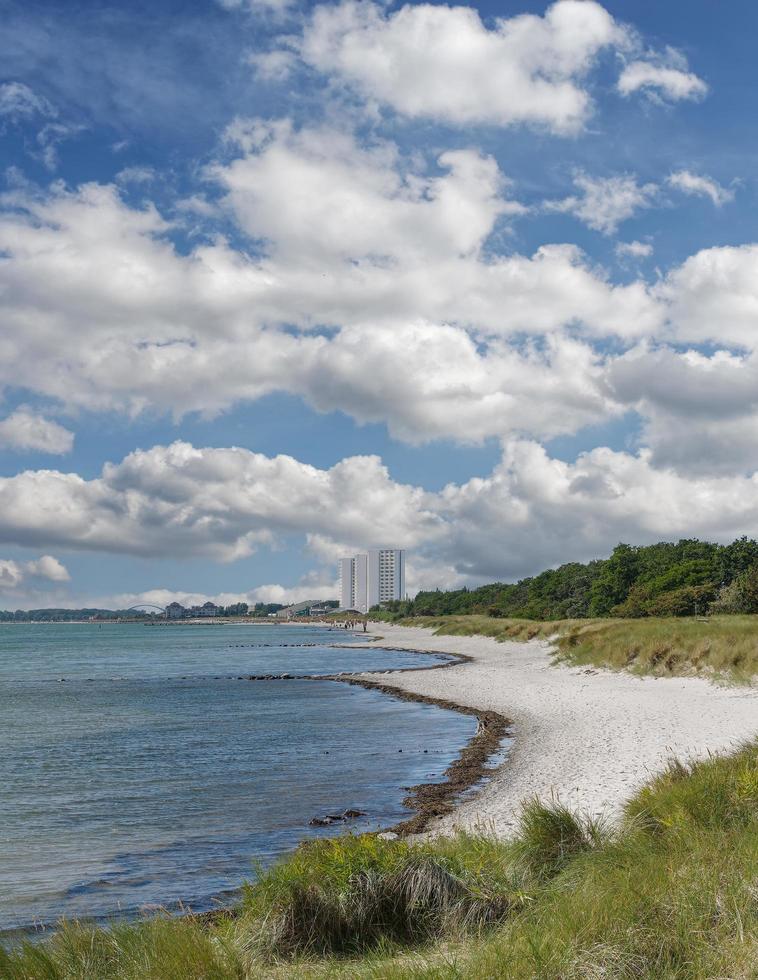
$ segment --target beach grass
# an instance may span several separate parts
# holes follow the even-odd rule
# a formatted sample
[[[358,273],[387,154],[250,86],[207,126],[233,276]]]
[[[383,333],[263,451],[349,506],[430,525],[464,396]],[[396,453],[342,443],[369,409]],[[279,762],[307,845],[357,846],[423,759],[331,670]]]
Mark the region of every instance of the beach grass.
[[[758,740],[732,754],[695,763],[674,762],[629,802],[621,825],[610,830],[554,804],[526,803],[519,833],[512,842],[468,835],[417,844],[368,836],[319,841],[304,846],[247,887],[234,917],[161,917],[108,929],[66,923],[48,940],[0,953],[0,977],[7,980],[249,980],[266,977],[421,978],[428,980],[550,980],[751,978],[758,975]]]
[[[465,636],[484,635],[502,642],[510,640],[554,639],[557,659],[576,665],[607,667],[660,676],[693,675],[701,673],[739,683],[749,681],[758,674],[758,615],[721,615],[704,618],[686,617],[630,619],[582,619],[555,621],[516,620],[492,618],[480,614],[436,617],[415,617],[398,621],[403,625],[429,627],[438,635]]]

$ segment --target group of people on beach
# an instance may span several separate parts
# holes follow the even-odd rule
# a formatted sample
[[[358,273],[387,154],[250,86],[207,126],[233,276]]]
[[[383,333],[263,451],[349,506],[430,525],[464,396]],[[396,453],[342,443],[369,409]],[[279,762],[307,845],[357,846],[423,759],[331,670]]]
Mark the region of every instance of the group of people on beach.
[[[364,634],[367,630],[367,623],[366,618],[362,620],[348,620],[344,621],[343,626],[344,630],[357,628],[360,622],[362,625]]]

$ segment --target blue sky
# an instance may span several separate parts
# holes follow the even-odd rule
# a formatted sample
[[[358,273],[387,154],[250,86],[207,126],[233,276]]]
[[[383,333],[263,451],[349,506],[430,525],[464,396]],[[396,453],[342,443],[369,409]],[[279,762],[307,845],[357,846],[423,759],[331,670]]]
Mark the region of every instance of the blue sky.
[[[333,594],[337,555],[381,543],[407,547],[410,589],[512,579],[564,561],[602,556],[616,543],[697,535],[725,540],[756,532],[758,247],[755,243],[755,4],[636,2],[489,3],[470,7],[278,0],[209,0],[195,3],[2,3],[0,102],[0,606],[107,604],[201,596],[274,600]]]

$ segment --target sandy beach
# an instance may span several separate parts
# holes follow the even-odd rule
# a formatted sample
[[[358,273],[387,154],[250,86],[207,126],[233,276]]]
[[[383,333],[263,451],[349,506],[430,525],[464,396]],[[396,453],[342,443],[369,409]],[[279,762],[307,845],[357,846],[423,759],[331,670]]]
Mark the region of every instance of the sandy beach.
[[[521,800],[535,795],[546,800],[554,797],[574,809],[597,816],[617,817],[625,801],[673,756],[688,760],[730,750],[758,732],[758,688],[723,687],[698,678],[651,678],[603,670],[554,665],[549,642],[501,643],[486,637],[435,636],[431,630],[382,624],[370,624],[370,631],[392,647],[467,655],[471,660],[443,669],[361,675],[390,687],[475,708],[498,712],[512,721],[513,742],[508,757],[489,782],[447,816],[437,819],[428,829],[445,833],[455,828],[487,830],[506,837],[516,827]]]

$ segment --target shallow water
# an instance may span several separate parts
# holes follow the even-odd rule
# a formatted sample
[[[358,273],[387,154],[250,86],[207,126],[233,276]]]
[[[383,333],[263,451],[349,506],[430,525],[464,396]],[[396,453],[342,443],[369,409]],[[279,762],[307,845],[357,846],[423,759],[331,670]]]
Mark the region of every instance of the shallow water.
[[[299,675],[433,665],[435,657],[378,648],[336,649],[330,644],[359,640],[339,629],[279,626],[1,625],[0,626],[0,932],[54,921],[62,915],[99,918],[134,914],[146,906],[185,903],[199,910],[214,907],[251,875],[253,861],[265,864],[307,836],[331,836],[342,828],[309,828],[311,817],[355,807],[369,814],[349,825],[357,831],[390,825],[410,813],[402,805],[406,786],[438,779],[476,728],[475,718],[428,705],[400,701],[375,691],[327,680],[237,680],[249,674],[289,673]]]

